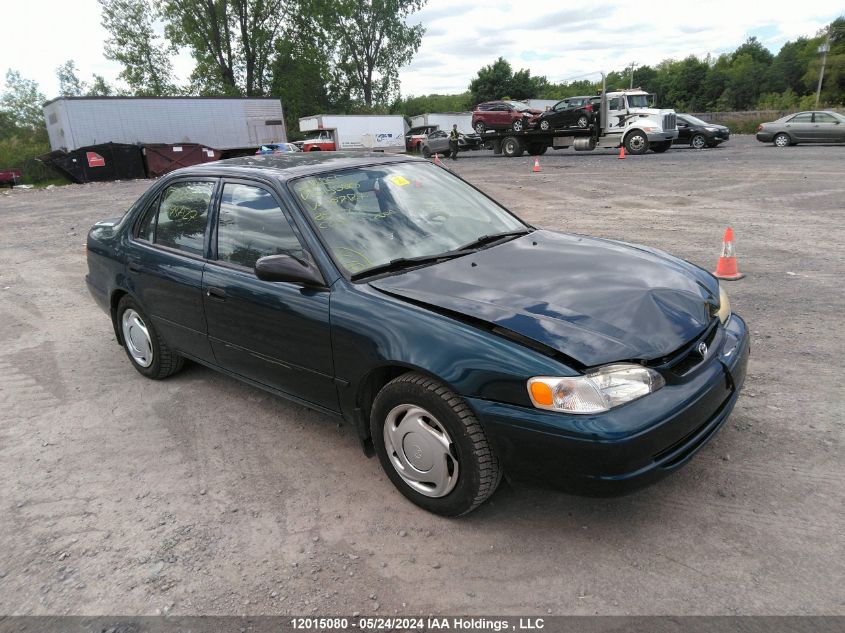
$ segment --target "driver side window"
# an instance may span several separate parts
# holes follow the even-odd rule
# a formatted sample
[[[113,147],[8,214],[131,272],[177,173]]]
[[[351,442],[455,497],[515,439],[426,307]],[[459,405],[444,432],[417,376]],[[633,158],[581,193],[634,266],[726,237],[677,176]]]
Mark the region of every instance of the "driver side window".
[[[260,187],[233,183],[225,183],[221,199],[218,220],[217,245],[217,260],[253,269],[257,260],[264,256],[282,254],[291,254],[296,255],[302,251],[302,247],[287,218],[272,194]]]

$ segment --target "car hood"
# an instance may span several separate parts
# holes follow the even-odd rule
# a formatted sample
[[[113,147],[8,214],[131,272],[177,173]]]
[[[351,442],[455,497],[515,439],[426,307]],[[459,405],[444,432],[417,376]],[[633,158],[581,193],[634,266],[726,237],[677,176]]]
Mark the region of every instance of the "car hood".
[[[674,352],[705,330],[718,303],[718,281],[701,269],[659,251],[608,240],[539,230],[522,237],[463,257],[369,282],[378,290],[414,302],[486,322],[548,346],[588,367],[623,360],[653,360]]]

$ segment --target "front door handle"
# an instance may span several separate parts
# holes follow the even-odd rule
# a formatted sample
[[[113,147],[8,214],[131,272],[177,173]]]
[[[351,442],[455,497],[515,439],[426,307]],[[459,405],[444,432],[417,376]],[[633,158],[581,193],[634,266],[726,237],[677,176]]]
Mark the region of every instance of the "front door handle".
[[[211,288],[211,287],[207,289],[206,294],[208,298],[217,301],[226,301],[226,293],[224,290],[217,288]]]
[[[130,272],[139,273],[142,271],[142,270],[141,266],[137,263],[131,260],[128,264],[128,268]]]

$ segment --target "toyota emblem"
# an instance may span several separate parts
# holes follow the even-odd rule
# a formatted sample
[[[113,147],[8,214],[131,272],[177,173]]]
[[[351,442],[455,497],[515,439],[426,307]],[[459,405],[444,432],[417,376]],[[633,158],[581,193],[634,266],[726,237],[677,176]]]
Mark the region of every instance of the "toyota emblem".
[[[700,342],[698,346],[698,351],[702,358],[706,357],[708,350],[708,348],[705,342]]]

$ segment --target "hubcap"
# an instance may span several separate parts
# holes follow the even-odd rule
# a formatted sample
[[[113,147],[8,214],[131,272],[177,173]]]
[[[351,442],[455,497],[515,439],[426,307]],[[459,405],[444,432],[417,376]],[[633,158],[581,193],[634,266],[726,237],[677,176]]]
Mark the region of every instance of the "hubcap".
[[[586,128],[588,124],[588,121],[586,117],[580,117],[577,123],[579,128]]]
[[[452,441],[445,429],[434,416],[424,409],[415,405],[405,404],[393,408],[388,414],[384,426],[384,442],[391,463],[398,474],[412,489],[426,496],[435,498],[442,497],[450,493],[456,485],[459,474],[459,464],[453,453]]]
[[[139,314],[134,309],[128,309],[123,313],[122,320],[122,330],[125,343],[130,355],[135,362],[142,367],[149,367],[153,361],[153,355],[151,339],[147,328]]]
[[[705,141],[703,137],[698,136],[693,139],[693,146],[696,148],[703,148],[705,144]]]
[[[784,136],[781,135],[776,138],[775,142],[777,146],[782,147],[786,146],[788,142],[788,139]]]
[[[541,122],[540,126],[543,131],[544,129],[544,131],[549,129],[549,122],[544,120],[544,121]]]
[[[629,142],[631,150],[635,151],[640,150],[644,147],[645,143],[645,139],[640,135],[636,135],[631,137]]]

